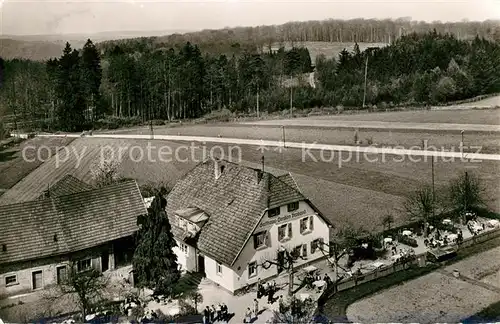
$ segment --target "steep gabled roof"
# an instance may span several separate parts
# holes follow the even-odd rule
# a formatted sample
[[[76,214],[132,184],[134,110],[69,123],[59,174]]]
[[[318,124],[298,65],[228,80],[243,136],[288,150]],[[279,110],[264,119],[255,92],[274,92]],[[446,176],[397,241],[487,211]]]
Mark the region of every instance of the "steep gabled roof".
[[[91,185],[84,182],[71,175],[68,174],[60,180],[51,186],[40,195],[38,199],[43,199],[49,197],[53,197],[62,196],[84,191],[92,190],[93,188]]]
[[[296,201],[305,200],[304,196],[297,190],[271,174],[260,170],[242,166],[225,160],[216,161],[209,159],[199,164],[178,181],[168,196],[167,211],[174,235],[179,238],[183,237],[183,230],[178,227],[175,215],[175,211],[191,207],[196,207],[208,214],[209,218],[199,234],[197,246],[201,252],[222,263],[231,266],[267,209],[272,208]],[[220,177],[215,180],[215,169],[219,166],[225,166]]]
[[[107,242],[132,235],[137,231],[137,216],[148,214],[136,181],[130,180],[97,189],[60,196],[32,201],[0,206],[0,264],[21,261],[25,261],[73,252],[101,245]],[[2,251],[4,245],[7,251]]]

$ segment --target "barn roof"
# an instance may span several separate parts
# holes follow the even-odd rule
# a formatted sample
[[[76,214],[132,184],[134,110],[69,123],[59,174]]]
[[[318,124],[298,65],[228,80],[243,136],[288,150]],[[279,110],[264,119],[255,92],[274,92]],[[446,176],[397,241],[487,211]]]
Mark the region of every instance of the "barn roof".
[[[24,261],[70,253],[101,245],[107,242],[132,235],[138,230],[137,223],[137,216],[148,214],[135,180],[129,180],[100,188],[71,194],[0,206],[0,227],[2,231],[0,238],[0,264],[20,261]]]

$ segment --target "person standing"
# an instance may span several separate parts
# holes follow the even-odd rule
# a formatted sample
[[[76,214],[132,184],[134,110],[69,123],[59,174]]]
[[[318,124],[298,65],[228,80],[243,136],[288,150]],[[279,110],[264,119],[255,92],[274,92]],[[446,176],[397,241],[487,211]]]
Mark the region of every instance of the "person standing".
[[[254,306],[253,304],[254,316],[252,317],[256,318],[258,317],[259,311],[259,307],[258,300],[256,299],[254,299]]]
[[[248,307],[245,313],[244,323],[250,323],[251,321],[251,317],[252,313],[250,309],[250,307]]]
[[[221,308],[222,317],[222,321],[227,322],[228,318],[228,309],[226,304],[224,303],[222,303]]]
[[[284,304],[283,297],[281,294],[279,297],[279,313],[283,314],[284,312]]]
[[[268,294],[268,304],[272,304],[274,301],[274,295],[275,291],[274,291],[273,287],[269,287]]]
[[[222,319],[221,312],[221,304],[219,303],[216,308],[216,316],[215,320],[218,321],[220,321]]]
[[[205,306],[207,307],[203,310],[203,323],[205,324],[209,324],[210,322],[210,311],[209,306]]]
[[[215,318],[216,310],[214,306],[215,305],[212,305],[210,311],[210,316],[211,322],[214,322]]]

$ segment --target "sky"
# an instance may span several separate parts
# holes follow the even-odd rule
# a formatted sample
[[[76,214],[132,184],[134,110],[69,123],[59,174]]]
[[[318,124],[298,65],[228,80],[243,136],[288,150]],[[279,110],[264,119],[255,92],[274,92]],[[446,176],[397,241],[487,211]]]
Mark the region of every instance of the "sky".
[[[290,21],[300,21],[329,19],[374,18],[378,19],[408,17],[415,20],[434,21],[447,21],[500,19],[500,0],[387,0],[383,1],[369,0],[322,0],[299,1],[293,0],[260,1],[256,0],[206,0],[202,1],[182,0],[163,1],[159,0],[142,1],[138,0],[70,0],[66,1],[54,0],[0,0],[0,34],[11,35],[74,34],[93,34],[101,32],[132,31],[192,31],[204,29],[215,29],[227,27],[281,24]]]

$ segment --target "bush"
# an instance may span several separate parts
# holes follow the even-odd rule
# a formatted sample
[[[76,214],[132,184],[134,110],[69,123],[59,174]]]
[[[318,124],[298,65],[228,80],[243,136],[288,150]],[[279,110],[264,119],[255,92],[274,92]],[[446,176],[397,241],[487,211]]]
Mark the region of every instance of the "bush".
[[[399,243],[407,245],[411,247],[416,248],[418,247],[418,244],[416,240],[410,237],[401,234],[399,235],[398,236],[398,241]]]
[[[107,116],[106,118],[100,119],[94,123],[94,129],[116,129],[122,127],[127,127],[136,126],[142,124],[142,121],[140,117],[123,117]]]
[[[223,121],[227,122],[233,119],[234,117],[233,113],[229,110],[225,108],[219,110],[215,110],[204,116],[204,119],[208,121]]]

